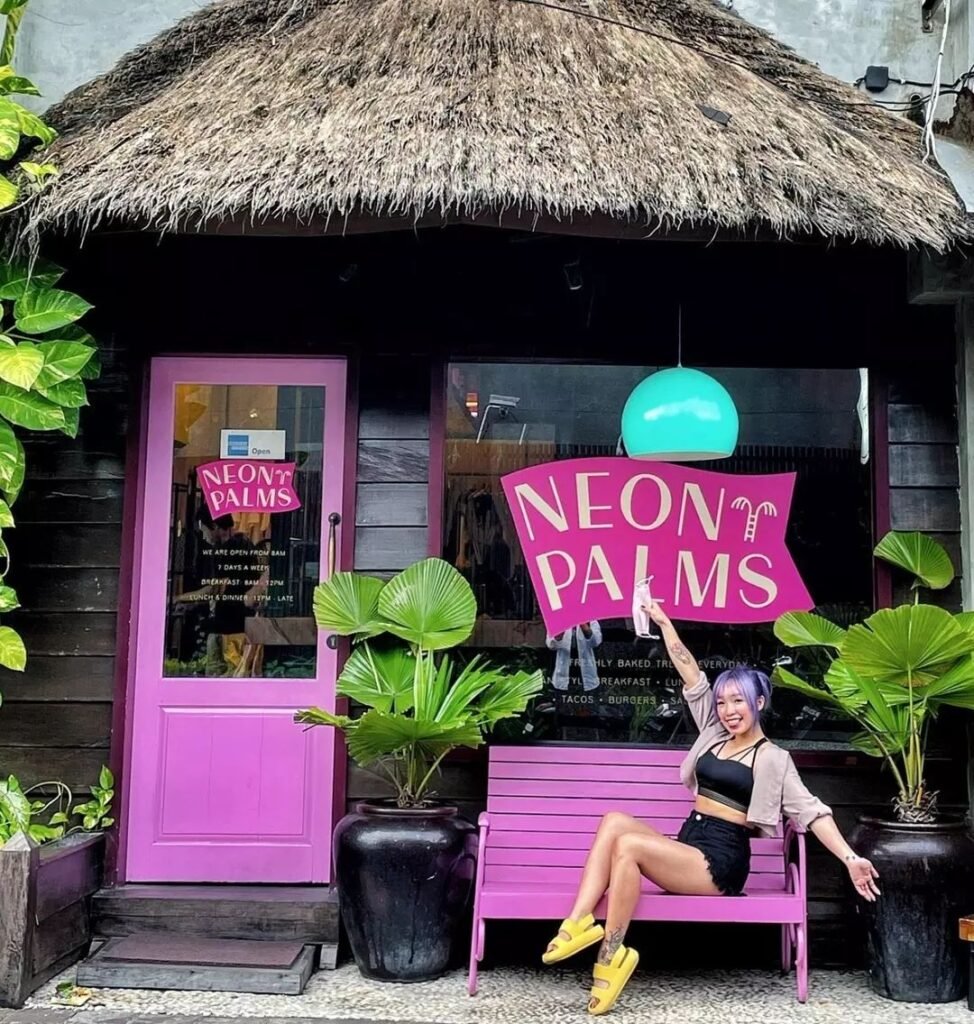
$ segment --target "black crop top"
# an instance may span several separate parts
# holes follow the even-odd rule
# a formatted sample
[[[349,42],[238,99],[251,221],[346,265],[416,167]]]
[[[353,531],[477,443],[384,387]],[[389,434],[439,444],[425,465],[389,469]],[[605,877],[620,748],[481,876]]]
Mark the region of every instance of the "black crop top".
[[[728,741],[724,741],[704,753],[697,761],[696,770],[698,794],[737,810],[747,813],[753,789],[753,765],[757,750],[767,739],[763,738],[757,743],[733,756],[723,759],[717,757],[713,750],[723,748]],[[739,760],[752,753],[749,764]]]

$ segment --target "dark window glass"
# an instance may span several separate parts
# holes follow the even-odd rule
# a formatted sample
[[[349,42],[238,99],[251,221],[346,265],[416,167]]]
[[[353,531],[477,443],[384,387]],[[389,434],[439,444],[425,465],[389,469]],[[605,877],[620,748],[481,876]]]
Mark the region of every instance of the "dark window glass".
[[[324,388],[268,385],[181,385],[176,386],[173,431],[173,471],[164,675],[252,678],[315,676],[317,634],[312,609],[313,590],[319,579],[324,407]],[[204,484],[221,481],[212,510],[205,499]],[[250,511],[226,511],[234,501]],[[252,477],[258,461],[265,475]]]
[[[679,697],[681,685],[661,643],[635,639],[631,620],[601,621],[601,643],[581,652],[573,641],[565,652],[546,633],[499,480],[506,472],[554,460],[619,454],[619,415],[632,388],[656,368],[650,367],[456,362],[449,368],[443,553],[473,584],[481,613],[469,649],[497,660],[545,670],[546,690],[523,720],[503,726],[499,736],[508,741],[540,739],[648,743],[685,743],[695,733]],[[858,620],[872,609],[871,469],[863,455],[868,441],[858,409],[867,385],[858,370],[707,368],[733,395],[741,420],[738,449],[730,459],[696,465],[730,474],[796,472],[797,482],[786,541],[819,611],[843,625]],[[788,655],[773,637],[771,624],[742,627],[679,623],[683,639],[712,678],[731,664],[746,663],[770,672],[777,660]],[[818,704],[778,689],[765,725],[775,738],[807,746],[843,744],[854,729]]]

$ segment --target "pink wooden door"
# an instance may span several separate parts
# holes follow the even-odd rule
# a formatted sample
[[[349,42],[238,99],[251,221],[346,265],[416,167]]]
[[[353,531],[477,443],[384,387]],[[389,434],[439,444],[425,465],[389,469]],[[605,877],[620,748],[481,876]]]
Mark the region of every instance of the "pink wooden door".
[[[327,574],[338,547],[329,517],[342,509],[346,368],[343,360],[260,358],[159,358],[152,362],[146,457],[137,572],[127,817],[126,878],[133,882],[325,882],[329,880],[335,737],[330,729],[305,730],[291,721],[294,710],[312,704],[335,709],[336,654],[313,624],[313,587]]]

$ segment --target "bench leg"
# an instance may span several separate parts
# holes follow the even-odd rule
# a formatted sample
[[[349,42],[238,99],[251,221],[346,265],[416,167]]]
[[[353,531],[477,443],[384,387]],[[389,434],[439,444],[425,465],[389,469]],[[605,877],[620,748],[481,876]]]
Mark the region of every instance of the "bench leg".
[[[789,974],[794,964],[793,954],[794,952],[791,937],[791,925],[783,925],[781,929],[781,969],[784,974]]]
[[[471,940],[468,980],[468,993],[472,996],[476,995],[478,990],[478,964],[483,956],[485,926],[484,922],[474,919]]]
[[[806,1004],[808,997],[808,960],[807,937],[807,923],[803,922],[796,927],[796,954],[797,996],[799,1003]]]

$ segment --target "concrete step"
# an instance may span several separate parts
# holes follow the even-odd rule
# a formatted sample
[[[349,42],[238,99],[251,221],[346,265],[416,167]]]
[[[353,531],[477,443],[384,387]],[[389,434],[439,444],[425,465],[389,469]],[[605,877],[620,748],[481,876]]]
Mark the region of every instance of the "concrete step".
[[[315,966],[316,946],[296,942],[217,939],[161,933],[133,935],[110,939],[78,967],[77,983],[83,987],[203,991],[229,991],[246,993],[298,995],[302,992]]]

